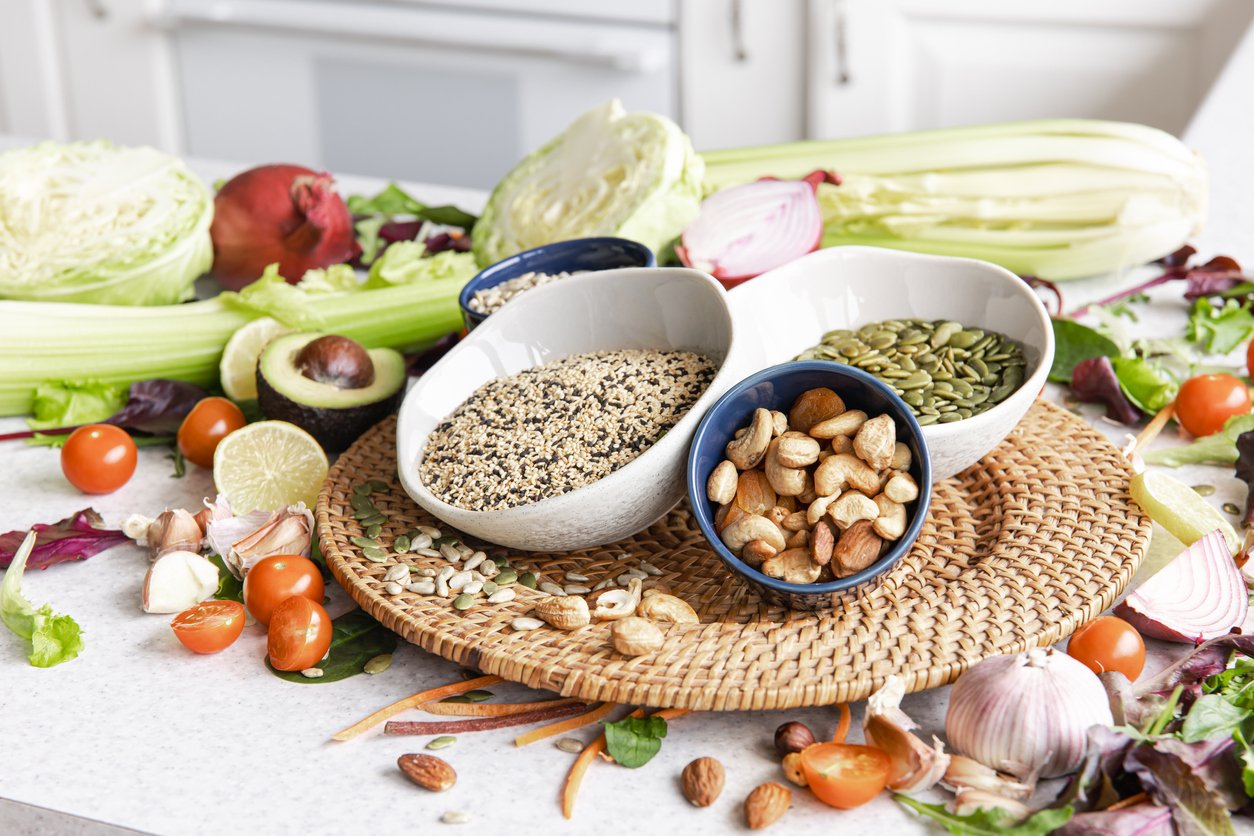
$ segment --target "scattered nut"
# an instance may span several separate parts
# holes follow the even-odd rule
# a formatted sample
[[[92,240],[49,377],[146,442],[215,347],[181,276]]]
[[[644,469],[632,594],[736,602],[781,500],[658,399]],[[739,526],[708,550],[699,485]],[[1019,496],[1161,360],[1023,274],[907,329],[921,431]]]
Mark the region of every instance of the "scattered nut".
[[[904,471],[909,469],[912,461],[912,455],[910,449],[905,443],[899,441],[894,444],[894,451],[890,466],[892,469]]]
[[[831,565],[834,573],[838,577],[847,577],[872,565],[879,558],[883,541],[874,530],[874,522],[863,520],[853,524],[841,536],[834,547]]]
[[[710,757],[703,757],[692,761],[684,769],[681,775],[681,788],[686,799],[696,807],[707,807],[715,802],[723,790],[725,779],[724,768],[718,760]]]
[[[812,527],[818,523],[826,513],[831,503],[837,499],[840,495],[840,490],[832,494],[818,497],[808,506],[806,513],[806,520],[808,525]]]
[[[600,620],[616,620],[634,615],[641,600],[642,582],[638,579],[632,579],[627,588],[612,587],[603,589],[587,598],[588,606],[592,608],[591,617]]]
[[[913,477],[909,473],[901,472],[893,475],[884,486],[883,493],[892,501],[903,504],[916,500],[919,495],[919,488]]]
[[[874,501],[880,513],[874,522],[874,532],[886,540],[895,540],[900,538],[904,533],[907,521],[907,515],[904,505],[894,501],[884,494],[879,494]]]
[[[814,734],[804,723],[797,721],[791,721],[780,725],[774,733],[774,743],[777,753],[782,756],[792,753],[798,753],[816,742]]]
[[[690,605],[682,599],[670,594],[658,593],[645,598],[640,602],[637,611],[640,616],[658,622],[680,624],[699,623],[699,616]]]
[[[397,761],[398,767],[412,782],[432,792],[446,791],[455,785],[457,776],[452,766],[445,761],[433,755],[417,754],[402,754]]]
[[[743,436],[728,443],[726,450],[726,458],[742,471],[754,468],[762,461],[773,435],[773,420],[769,411],[758,407],[754,413],[752,423]]]
[[[853,441],[854,453],[876,471],[884,470],[890,465],[895,451],[896,435],[895,424],[891,416],[885,414],[866,421],[859,429]]]
[[[791,802],[791,791],[776,783],[770,782],[761,785],[754,789],[745,800],[744,811],[747,826],[754,830],[766,828],[775,822],[786,812]]]
[[[805,392],[796,399],[788,414],[789,423],[792,429],[805,433],[811,433],[812,428],[819,423],[842,414],[845,410],[844,402],[835,392],[827,388],[815,388]]]
[[[707,496],[710,501],[720,505],[724,505],[732,501],[735,497],[738,477],[735,465],[730,461],[725,459],[713,470],[707,482]]]
[[[826,565],[830,562],[835,542],[835,531],[833,525],[829,519],[823,519],[818,522],[810,533],[809,546],[811,561],[820,566]]]
[[[801,766],[801,755],[797,752],[787,754],[783,758],[781,764],[782,769],[787,780],[796,785],[803,787],[808,786],[808,782]]]
[[[843,532],[855,523],[861,520],[874,520],[879,514],[879,510],[875,502],[865,495],[855,491],[851,491],[844,494],[829,507],[828,516],[838,527]]]
[[[834,454],[847,453],[853,453],[853,442],[851,437],[846,435],[837,435],[831,439],[831,451]]]
[[[535,611],[538,616],[553,627],[565,630],[574,630],[590,624],[590,612],[585,598],[574,596],[552,596],[543,599],[536,604]]]
[[[615,649],[627,656],[639,656],[654,652],[662,646],[664,637],[660,629],[644,617],[630,616],[616,621],[611,629],[611,642]]]
[[[807,550],[803,548],[791,548],[776,555],[763,563],[761,569],[764,574],[791,583],[803,584],[814,583],[818,579],[822,567],[812,561]]]
[[[864,411],[858,410],[850,410],[842,414],[817,424],[808,431],[810,435],[819,439],[833,439],[840,436],[851,436],[856,433],[868,417]]]

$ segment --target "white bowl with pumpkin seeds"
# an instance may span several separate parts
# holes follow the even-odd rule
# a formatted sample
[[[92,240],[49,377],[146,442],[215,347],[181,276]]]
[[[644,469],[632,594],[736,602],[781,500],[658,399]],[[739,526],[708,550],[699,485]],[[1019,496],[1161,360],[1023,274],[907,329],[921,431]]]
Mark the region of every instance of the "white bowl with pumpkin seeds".
[[[707,274],[684,268],[627,268],[582,274],[529,290],[483,322],[413,384],[402,406],[397,429],[398,470],[403,487],[419,505],[458,531],[523,551],[565,551],[615,542],[647,528],[677,504],[686,492],[684,469],[690,438],[707,407],[746,371],[738,356],[725,290]],[[578,427],[579,444],[570,443],[571,400],[594,391],[600,374],[610,381],[608,403],[588,404],[595,432]],[[556,433],[530,400],[538,392],[556,400],[551,409]],[[647,399],[657,406],[625,409],[621,420],[614,415],[620,401],[637,405]],[[604,451],[593,448],[602,433],[611,437]],[[578,461],[564,459],[567,450],[582,456]],[[543,453],[532,458],[530,438]],[[528,443],[514,444],[514,428]]]
[[[931,323],[925,336],[982,348],[992,335],[1008,337],[1022,353],[1013,377],[990,381],[997,404],[962,410],[973,414],[960,420],[952,417],[922,426],[931,457],[934,481],[950,477],[978,461],[1000,443],[1023,417],[1044,385],[1054,354],[1053,333],[1048,313],[1036,293],[1023,280],[1002,267],[978,260],[918,254],[871,247],[849,246],[822,249],[736,287],[727,297],[734,319],[741,328],[743,349],[761,369],[796,358],[821,343],[825,335],[844,329],[854,332],[872,323],[895,323],[888,333],[864,334],[859,346],[892,342],[911,332],[911,319]],[[863,358],[846,358],[866,370]],[[998,386],[1008,378],[1014,385]]]

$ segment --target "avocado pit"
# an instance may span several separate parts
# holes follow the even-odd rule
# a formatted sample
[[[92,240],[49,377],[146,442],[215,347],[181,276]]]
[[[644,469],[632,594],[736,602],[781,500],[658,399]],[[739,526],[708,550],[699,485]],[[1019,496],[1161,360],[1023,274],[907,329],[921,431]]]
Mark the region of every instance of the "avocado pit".
[[[357,341],[338,335],[327,335],[315,338],[305,345],[296,355],[295,364],[303,376],[320,383],[328,384],[340,389],[359,389],[369,387],[375,380],[374,364],[367,351]]]

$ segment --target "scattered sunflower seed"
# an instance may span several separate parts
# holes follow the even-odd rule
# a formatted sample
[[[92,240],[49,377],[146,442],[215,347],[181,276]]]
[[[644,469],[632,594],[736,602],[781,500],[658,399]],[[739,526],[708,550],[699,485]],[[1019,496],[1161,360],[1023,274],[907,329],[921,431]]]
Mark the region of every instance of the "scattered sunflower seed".
[[[459,811],[446,811],[441,817],[440,822],[448,824],[462,824],[470,821],[470,817],[467,813]]]
[[[304,677],[313,679],[322,677],[324,675],[324,671],[320,668],[314,667],[302,669],[301,673]]]
[[[555,741],[555,747],[564,752],[575,754],[579,753],[583,750],[584,746],[583,742],[575,738],[567,737],[563,737]]]
[[[409,574],[409,569],[407,565],[403,564],[394,564],[388,568],[383,577],[383,581],[404,581],[408,580]]]
[[[589,576],[574,572],[565,572],[565,579],[570,582],[583,583],[590,580]]]
[[[456,741],[456,737],[447,735],[434,738],[426,744],[425,748],[429,750],[437,750],[446,748],[453,745]]]
[[[577,584],[568,584],[562,589],[566,595],[584,595],[592,592],[591,587]]]
[[[482,591],[484,582],[480,580],[473,580],[462,588],[462,592],[465,594],[473,595]]]
[[[486,555],[482,552],[477,552],[466,559],[463,565],[463,569],[468,570],[476,569],[486,559]]]
[[[430,548],[424,547],[411,547],[412,553],[421,556],[432,558],[437,558],[441,557],[440,552]]]
[[[453,575],[448,578],[448,583],[450,590],[459,591],[470,584],[473,580],[473,576],[471,572],[463,571]]]
[[[391,666],[393,659],[392,654],[380,654],[369,659],[362,668],[366,674],[375,675],[385,672]]]
[[[384,590],[387,594],[395,596],[401,594],[404,590],[401,584],[393,581],[389,581],[384,584]]]
[[[530,617],[521,617],[511,620],[511,626],[514,631],[522,632],[537,629],[543,626],[544,622],[539,619]]]
[[[508,602],[515,598],[515,593],[513,589],[505,588],[496,591],[489,595],[488,599],[489,603],[496,604]]]
[[[442,532],[437,528],[430,526],[418,525],[420,526],[416,526],[416,530],[434,540],[442,537]]]
[[[552,595],[561,597],[567,594],[560,586],[554,583],[545,581],[539,584],[539,589]]]
[[[430,567],[422,567],[413,569],[414,573],[420,577],[427,578],[434,578],[437,574],[435,569]]]
[[[445,543],[439,546],[439,553],[444,557],[451,562],[461,562],[462,556],[459,550],[453,544]]]
[[[424,579],[410,584],[406,587],[408,591],[416,594],[425,595],[431,595],[435,593],[436,589],[436,583],[432,580]]]
[[[662,569],[646,561],[640,561],[640,569],[650,575],[655,576],[660,576],[664,574]]]

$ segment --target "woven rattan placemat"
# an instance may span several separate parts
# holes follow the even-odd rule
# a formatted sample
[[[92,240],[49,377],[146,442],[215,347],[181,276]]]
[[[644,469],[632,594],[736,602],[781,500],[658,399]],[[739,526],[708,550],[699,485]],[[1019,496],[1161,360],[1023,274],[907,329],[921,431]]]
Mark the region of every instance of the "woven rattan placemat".
[[[370,497],[390,518],[379,539],[384,543],[422,523],[459,535],[421,511],[397,483],[393,418],[374,427],[335,463],[319,497],[317,518],[321,547],[332,573],[361,607],[409,641],[453,661],[524,684],[590,700],[712,710],[781,709],[863,699],[895,672],[911,691],[946,685],[979,658],[1053,644],[1108,606],[1137,570],[1148,544],[1151,524],[1127,495],[1131,470],[1117,449],[1082,420],[1054,404],[1039,400],[1011,435],[979,464],[935,486],[930,516],[914,548],[877,584],[843,600],[829,613],[795,612],[770,606],[717,559],[683,505],[644,533],[611,546],[574,553],[521,553],[481,544],[490,556],[506,554],[517,571],[534,570],[558,581],[567,570],[599,580],[637,566],[642,557],[665,572],[656,580],[689,602],[701,615],[702,625],[665,625],[665,646],[651,655],[627,659],[609,647],[605,622],[569,632],[548,628],[518,633],[508,623],[531,609],[540,594],[518,585],[515,601],[456,611],[448,599],[411,593],[386,595],[382,579],[389,565],[367,561],[350,537],[363,535],[349,502],[353,487],[371,479],[388,483],[390,491]],[[443,559],[388,554],[389,562],[438,567]]]

